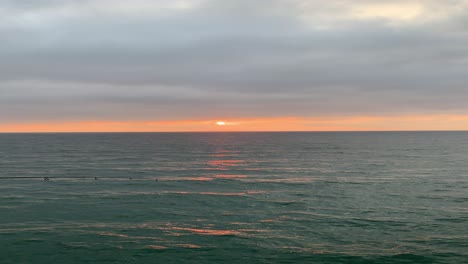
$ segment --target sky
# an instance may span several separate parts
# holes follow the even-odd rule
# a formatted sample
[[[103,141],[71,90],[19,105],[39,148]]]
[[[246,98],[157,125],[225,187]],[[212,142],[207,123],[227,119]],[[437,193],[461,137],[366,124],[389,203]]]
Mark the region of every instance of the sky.
[[[287,130],[310,131],[348,130],[468,130],[468,0],[398,0],[392,1],[356,0],[80,0],[0,0],[0,132],[187,131],[280,131]]]

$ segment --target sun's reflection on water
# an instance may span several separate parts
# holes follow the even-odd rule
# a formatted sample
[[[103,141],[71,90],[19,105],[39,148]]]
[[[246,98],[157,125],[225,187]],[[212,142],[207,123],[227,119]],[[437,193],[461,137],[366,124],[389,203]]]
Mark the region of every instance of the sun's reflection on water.
[[[205,169],[212,171],[223,171],[223,173],[218,173],[212,176],[213,178],[218,179],[236,179],[247,178],[247,175],[241,174],[240,175],[238,171],[246,167],[248,161],[244,159],[239,158],[239,152],[223,148],[220,148],[213,151],[212,155],[209,155],[210,159],[206,161],[206,165]]]

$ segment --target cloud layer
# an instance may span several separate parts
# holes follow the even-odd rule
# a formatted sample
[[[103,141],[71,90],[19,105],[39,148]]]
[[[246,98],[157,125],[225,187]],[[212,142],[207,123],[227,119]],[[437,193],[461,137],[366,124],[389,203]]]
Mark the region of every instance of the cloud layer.
[[[161,0],[95,0],[91,1],[65,0],[0,0],[0,122],[32,122],[70,120],[159,120],[253,116],[259,117],[296,116],[306,117],[327,116],[433,114],[468,114],[468,87],[468,1],[460,0],[397,1],[347,0],[336,1],[300,0],[228,0],[224,1],[206,0],[179,1]]]

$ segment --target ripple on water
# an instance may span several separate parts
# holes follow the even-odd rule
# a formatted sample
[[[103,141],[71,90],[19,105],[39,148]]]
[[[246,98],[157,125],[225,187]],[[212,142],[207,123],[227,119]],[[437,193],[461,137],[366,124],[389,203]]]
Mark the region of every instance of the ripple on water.
[[[245,196],[250,195],[263,194],[268,193],[267,191],[253,190],[247,190],[249,191],[239,192],[193,192],[183,191],[169,192],[165,192],[165,194],[169,194],[188,195],[197,195],[216,196]]]
[[[165,229],[161,228],[164,230],[179,231],[185,231],[190,233],[202,235],[221,236],[239,236],[243,234],[242,232],[235,230],[223,230],[205,229],[197,228],[177,227],[169,227]]]

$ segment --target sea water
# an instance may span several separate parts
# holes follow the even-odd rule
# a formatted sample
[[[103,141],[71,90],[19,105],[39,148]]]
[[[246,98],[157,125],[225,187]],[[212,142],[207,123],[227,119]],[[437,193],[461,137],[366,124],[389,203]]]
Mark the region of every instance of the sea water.
[[[62,134],[0,134],[0,263],[257,263],[468,263],[468,132],[349,132],[343,133],[116,133]]]

